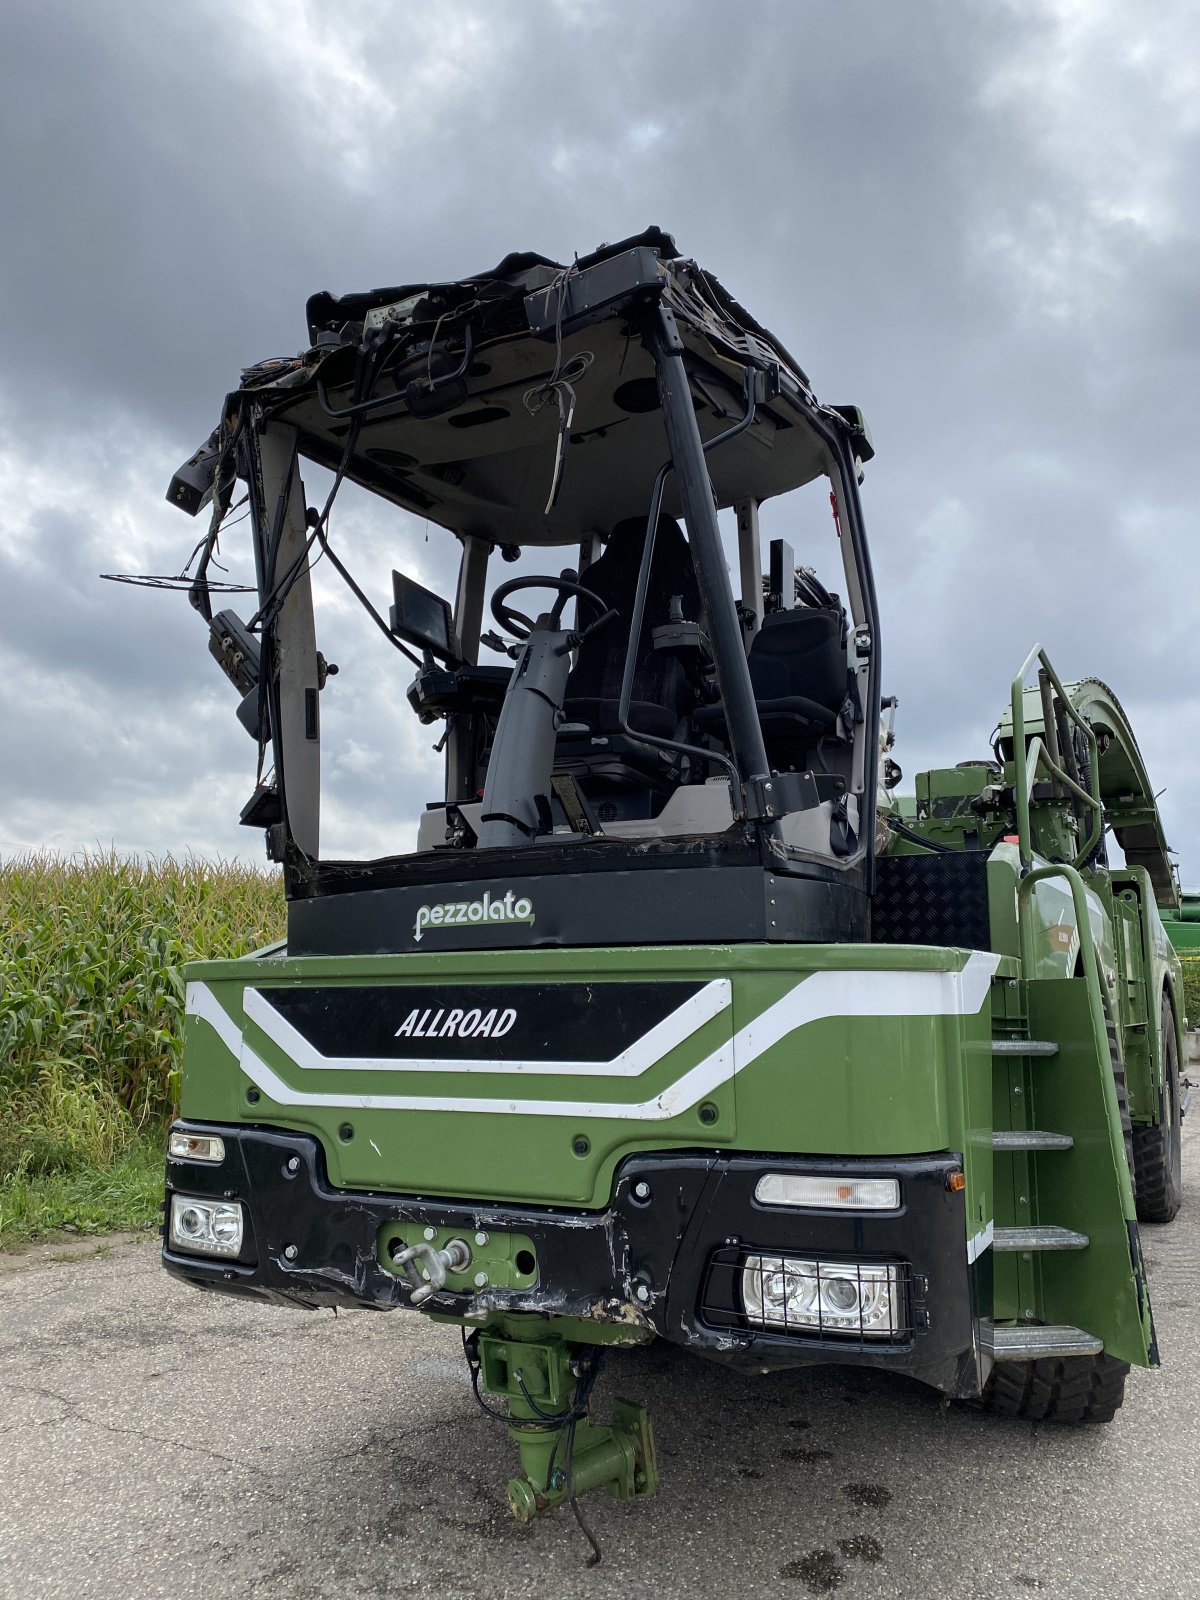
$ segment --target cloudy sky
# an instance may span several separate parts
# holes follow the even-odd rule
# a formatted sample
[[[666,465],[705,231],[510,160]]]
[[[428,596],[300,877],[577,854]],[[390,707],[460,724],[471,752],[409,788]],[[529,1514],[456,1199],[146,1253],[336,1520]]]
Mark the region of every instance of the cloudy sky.
[[[886,687],[901,696],[899,757],[907,771],[984,753],[1011,675],[1034,640],[1046,642],[1064,678],[1093,674],[1113,685],[1135,722],[1187,883],[1200,882],[1200,672],[1197,453],[1200,183],[1200,13],[1190,0],[997,0],[985,6],[954,0],[443,0],[438,4],[10,0],[0,11],[0,493],[1,853],[39,847],[260,856],[262,835],[237,828],[255,754],[184,597],[100,583],[100,571],[175,572],[201,530],[162,500],[171,472],[208,432],[241,364],[301,348],[309,293],[469,274],[521,248],[563,259],[657,222],[715,273],[798,355],[823,399],[863,406],[878,449],[863,490],[883,610]],[[329,755],[325,834],[332,848],[371,853],[408,844],[414,812],[438,785],[429,736],[403,707],[404,665],[323,579],[323,647],[344,669],[323,703]],[[448,536],[348,494],[332,522],[339,548],[382,604],[397,563],[444,590],[452,582]],[[225,542],[235,576],[243,571],[240,529]]]

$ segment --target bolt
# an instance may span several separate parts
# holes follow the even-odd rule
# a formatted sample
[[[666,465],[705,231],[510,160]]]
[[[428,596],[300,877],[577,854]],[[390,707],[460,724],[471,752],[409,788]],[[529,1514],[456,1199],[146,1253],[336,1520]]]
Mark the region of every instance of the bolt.
[[[298,1248],[293,1244],[289,1244],[284,1248],[283,1255],[289,1261],[294,1261],[298,1255]]]
[[[296,1173],[299,1169],[301,1164],[299,1156],[293,1155],[288,1160],[286,1164],[287,1170],[291,1173]]]
[[[1035,1315],[1035,1310],[1031,1306],[1025,1309],[1025,1317],[1032,1319]]]
[[[646,1201],[650,1198],[651,1192],[650,1186],[646,1181],[642,1180],[633,1185],[633,1193],[635,1198],[640,1201]]]
[[[486,1246],[489,1242],[489,1234],[484,1231],[478,1231],[475,1235],[475,1242],[477,1246]]]
[[[1028,1198],[1024,1195],[1020,1195],[1018,1203],[1021,1205],[1028,1205]]]
[[[1028,1262],[1032,1260],[1032,1256],[1030,1252],[1022,1252],[1022,1259]]]
[[[1015,1096],[1020,1096],[1023,1092],[1021,1086],[1015,1086],[1013,1091]]]
[[[423,1231],[423,1235],[426,1241],[432,1241],[436,1236],[436,1230],[432,1227],[426,1227]]]
[[[474,1282],[477,1287],[481,1288],[488,1285],[489,1279],[487,1272],[480,1271],[474,1275]]]
[[[645,1283],[640,1283],[636,1286],[635,1295],[639,1302],[645,1303],[650,1299],[650,1289]]]

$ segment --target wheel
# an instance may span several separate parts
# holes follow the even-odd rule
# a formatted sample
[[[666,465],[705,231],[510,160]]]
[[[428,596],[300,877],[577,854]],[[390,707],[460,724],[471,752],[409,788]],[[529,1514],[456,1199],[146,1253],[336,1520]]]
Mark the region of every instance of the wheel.
[[[978,1405],[992,1413],[1031,1420],[1067,1424],[1102,1424],[1110,1422],[1123,1402],[1128,1363],[1103,1354],[995,1364]]]
[[[1181,1151],[1181,1116],[1177,1042],[1174,1017],[1170,1001],[1164,997],[1161,1024],[1163,1079],[1160,1122],[1154,1126],[1138,1125],[1133,1126],[1133,1171],[1137,1216],[1141,1222],[1168,1223],[1177,1215],[1182,1198]]]
[[[1118,1044],[1117,1029],[1105,1005],[1105,1016],[1108,1041],[1126,1156],[1132,1183],[1134,1174],[1134,1152],[1133,1129],[1129,1109],[1126,1068]]]

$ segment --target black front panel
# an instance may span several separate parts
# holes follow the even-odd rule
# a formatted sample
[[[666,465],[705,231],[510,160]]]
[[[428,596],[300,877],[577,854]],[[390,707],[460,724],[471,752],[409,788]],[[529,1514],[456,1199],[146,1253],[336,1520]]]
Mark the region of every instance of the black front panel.
[[[221,1133],[228,1153],[222,1168],[170,1161],[167,1183],[181,1192],[241,1199],[252,1223],[247,1250],[239,1261],[204,1259],[165,1247],[162,1259],[170,1272],[200,1287],[307,1306],[407,1307],[411,1292],[403,1276],[380,1265],[379,1231],[395,1221],[463,1232],[508,1230],[528,1236],[536,1252],[537,1278],[532,1287],[440,1294],[431,1309],[453,1316],[524,1312],[629,1322],[708,1357],[759,1371],[830,1362],[864,1364],[905,1372],[956,1396],[978,1395],[980,1375],[966,1244],[965,1198],[947,1180],[962,1164],[958,1155],[883,1158],[721,1156],[702,1151],[631,1156],[619,1169],[610,1205],[602,1212],[470,1203],[336,1190],[329,1185],[320,1144],[306,1134],[182,1123],[176,1126]],[[739,1296],[740,1264],[752,1254],[897,1264],[903,1289],[902,1317],[882,1341],[768,1330],[748,1320]],[[763,1171],[897,1177],[901,1188],[900,1210],[887,1213],[848,1213],[763,1206],[754,1195]]]
[[[489,1059],[495,1056],[495,1040],[504,1038],[506,1059],[609,1062],[701,990],[699,982],[514,983],[464,984],[449,982],[435,985],[264,987],[257,992],[323,1056],[376,1059]]]
[[[606,948],[650,944],[717,944],[774,941],[828,943],[861,940],[867,936],[867,902],[859,871],[798,873],[764,871],[762,867],[725,865],[714,871],[679,866],[624,870],[613,869],[343,890],[290,901],[288,949],[291,955],[433,952],[546,946]]]
[[[876,886],[871,915],[872,940],[879,943],[925,944],[964,949],[991,950],[986,872],[988,856],[984,853],[964,851],[931,855],[880,856],[876,863]]]

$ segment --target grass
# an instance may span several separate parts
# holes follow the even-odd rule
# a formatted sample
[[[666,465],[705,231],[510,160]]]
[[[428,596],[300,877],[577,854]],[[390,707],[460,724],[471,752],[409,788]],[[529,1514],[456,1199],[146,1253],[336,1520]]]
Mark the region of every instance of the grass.
[[[0,1186],[0,1247],[10,1248],[53,1233],[66,1232],[85,1235],[150,1228],[159,1222],[164,1182],[164,1151],[162,1138],[136,1137],[105,1167],[79,1167],[69,1171],[52,1171],[31,1175],[17,1173]]]
[[[167,860],[139,862],[100,854],[70,859],[32,854],[0,865],[0,1248],[61,1228],[89,1232],[147,1226],[157,1221],[162,1182],[162,1135],[176,1107],[183,1028],[183,962],[200,956],[236,956],[281,936],[284,924],[283,896],[276,879],[242,865]]]

